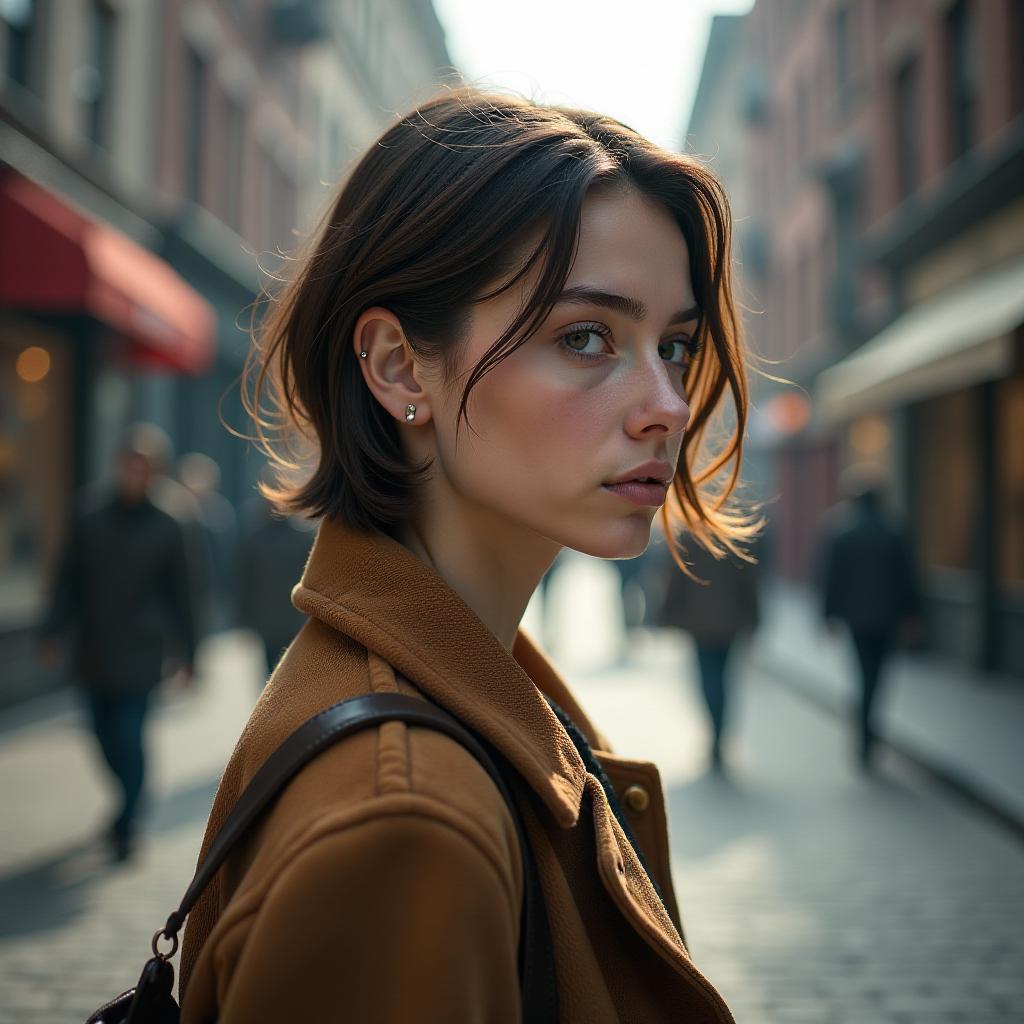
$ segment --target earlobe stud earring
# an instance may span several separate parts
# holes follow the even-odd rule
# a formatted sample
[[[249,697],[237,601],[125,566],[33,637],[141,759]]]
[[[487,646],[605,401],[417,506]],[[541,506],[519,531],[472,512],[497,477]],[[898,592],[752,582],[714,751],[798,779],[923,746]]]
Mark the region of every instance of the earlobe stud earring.
[[[414,421],[416,414],[416,406],[413,404],[408,404],[405,408],[405,420],[410,423]]]
[[[368,355],[367,351],[364,350],[359,353],[360,357],[361,358],[365,359]]]

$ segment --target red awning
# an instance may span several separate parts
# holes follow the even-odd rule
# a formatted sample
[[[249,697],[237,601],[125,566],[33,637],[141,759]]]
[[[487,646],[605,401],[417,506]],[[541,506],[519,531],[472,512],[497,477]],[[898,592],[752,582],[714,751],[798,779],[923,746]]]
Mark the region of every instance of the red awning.
[[[211,362],[215,348],[216,317],[212,306],[162,260],[111,227],[89,219],[53,193],[14,171],[0,176],[0,306],[38,312],[82,312],[90,314],[129,341],[132,361],[175,369],[187,373],[201,373]]]

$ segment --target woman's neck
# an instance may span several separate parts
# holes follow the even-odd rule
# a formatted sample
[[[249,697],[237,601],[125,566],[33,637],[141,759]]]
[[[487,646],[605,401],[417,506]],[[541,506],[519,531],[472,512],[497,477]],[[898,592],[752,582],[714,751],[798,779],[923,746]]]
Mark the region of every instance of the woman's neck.
[[[446,502],[443,509],[436,507],[423,513],[417,523],[406,530],[401,539],[405,546],[436,571],[476,614],[507,650],[511,650],[528,603],[538,583],[553,561],[560,548],[555,542],[512,526],[506,521],[499,522],[480,507]]]

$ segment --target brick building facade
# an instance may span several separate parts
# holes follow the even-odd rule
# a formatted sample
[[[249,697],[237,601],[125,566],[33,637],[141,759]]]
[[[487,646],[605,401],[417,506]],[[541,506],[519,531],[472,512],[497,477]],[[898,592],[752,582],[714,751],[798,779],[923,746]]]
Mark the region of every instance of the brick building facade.
[[[237,506],[250,494],[261,464],[224,426],[245,427],[237,386],[248,344],[248,311],[283,253],[295,248],[353,157],[406,105],[430,93],[451,72],[443,33],[429,0],[356,0],[340,5],[307,0],[11,0],[0,5],[0,678],[0,703],[45,684],[31,656],[31,637],[46,598],[47,581],[77,487],[107,474],[123,428],[133,419],[153,420],[168,431],[178,452],[201,451],[220,464],[225,495]]]
[[[763,312],[750,326],[754,347],[790,385],[760,381],[751,442],[770,468],[765,476],[776,568],[789,578],[808,578],[818,520],[835,497],[838,474],[849,464],[876,463],[893,481],[892,496],[913,526],[928,596],[929,633],[933,647],[990,669],[1024,673],[1024,471],[1019,453],[1024,429],[1021,323],[1024,318],[1024,5],[1014,0],[757,0],[727,53],[743,84],[728,116],[743,128],[747,159],[738,165],[743,194],[753,196],[744,230],[758,239],[762,257],[743,273]],[[696,153],[713,153],[722,121],[702,115],[698,105],[686,141]],[[703,75],[723,76],[706,61]]]

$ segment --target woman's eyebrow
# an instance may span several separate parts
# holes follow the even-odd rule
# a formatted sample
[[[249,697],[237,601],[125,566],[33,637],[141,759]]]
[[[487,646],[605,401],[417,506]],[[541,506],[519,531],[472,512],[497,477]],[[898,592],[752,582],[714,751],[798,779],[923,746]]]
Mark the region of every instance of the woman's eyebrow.
[[[555,303],[587,303],[611,309],[625,314],[635,321],[643,321],[647,315],[647,308],[640,300],[585,285],[580,285],[564,289]],[[699,307],[694,305],[674,313],[668,320],[672,323],[687,322],[697,318],[700,313]]]

